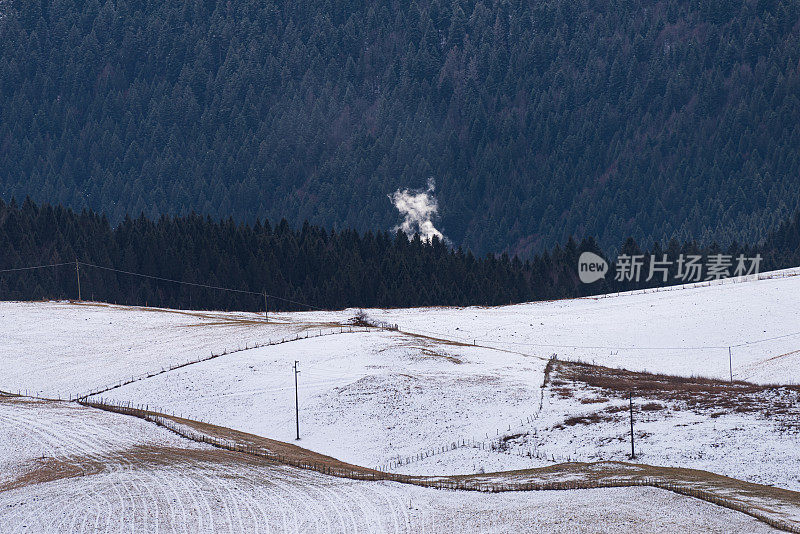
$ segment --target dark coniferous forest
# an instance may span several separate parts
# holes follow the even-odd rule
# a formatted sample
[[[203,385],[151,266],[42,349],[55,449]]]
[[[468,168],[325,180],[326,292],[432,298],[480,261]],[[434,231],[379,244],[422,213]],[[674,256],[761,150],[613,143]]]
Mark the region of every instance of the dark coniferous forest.
[[[119,249],[96,252],[127,265],[146,260],[128,258],[131,240],[175,232],[190,234],[208,222],[195,217],[157,222],[123,220],[126,213],[185,215],[194,212],[251,223],[248,231],[227,223],[209,225],[209,232],[242,232],[242,240],[274,240],[287,250],[327,240],[330,250],[360,250],[364,261],[378,250],[403,251],[402,240],[383,234],[401,220],[387,196],[400,188],[422,187],[433,177],[441,213],[436,223],[453,243],[480,254],[507,251],[527,259],[569,238],[594,236],[604,249],[618,246],[627,235],[640,241],[756,242],[797,209],[800,171],[800,4],[793,0],[552,0],[308,1],[1,0],[0,9],[0,198],[25,198],[107,214]],[[374,287],[349,286],[347,271],[324,287],[291,287],[306,298],[332,304],[348,286],[368,302],[406,302],[387,297],[405,276],[391,267]],[[437,246],[411,245],[409,277],[428,262],[453,261],[455,269],[492,269],[534,279],[546,275],[508,263],[475,260]],[[468,295],[439,280],[447,301],[514,299],[515,295],[478,287]],[[307,219],[315,228],[297,231],[253,225],[256,221],[285,219],[296,229]],[[85,216],[82,232],[112,232],[102,220]],[[207,273],[203,262],[189,270],[175,274],[197,277]],[[317,227],[353,228],[362,234],[324,232]],[[242,273],[256,270],[243,255]]]
[[[270,310],[338,309],[348,307],[398,307],[436,305],[495,305],[534,300],[562,298],[664,285],[657,280],[637,283],[614,280],[614,265],[606,279],[587,285],[578,281],[577,264],[581,251],[601,252],[593,239],[571,240],[524,261],[507,255],[475,257],[472,253],[449,247],[437,239],[427,242],[403,233],[336,231],[306,224],[295,230],[284,220],[272,226],[268,221],[242,225],[230,219],[219,221],[193,214],[184,217],[126,218],[114,229],[105,217],[89,211],[78,213],[64,207],[38,206],[28,199],[21,204],[0,202],[0,271],[37,265],[67,263],[56,267],[0,273],[0,300],[74,298],[78,297],[74,260],[80,260],[82,298],[118,303],[183,308],[264,310],[263,291],[270,295]],[[676,257],[680,254],[761,254],[764,258],[761,270],[800,265],[800,215],[786,220],[757,247],[700,247],[695,243],[669,243],[642,249],[631,238],[620,245],[622,253]],[[123,271],[251,292],[255,294],[215,290],[144,278],[117,271]],[[112,271],[89,265],[117,269]]]

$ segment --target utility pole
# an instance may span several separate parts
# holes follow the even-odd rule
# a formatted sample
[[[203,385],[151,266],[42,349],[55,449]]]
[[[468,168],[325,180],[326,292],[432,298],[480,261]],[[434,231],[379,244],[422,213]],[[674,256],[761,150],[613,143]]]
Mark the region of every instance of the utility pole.
[[[267,323],[268,321],[268,304],[266,292],[263,293],[265,305],[265,319]]]
[[[297,376],[300,372],[297,368],[298,361],[295,360],[293,370],[294,368],[295,389],[296,411],[296,440],[300,440],[299,429],[299,410],[298,387],[298,383]]]
[[[630,411],[630,416],[631,438],[631,459],[635,459],[634,440],[634,428],[633,413],[632,396],[632,392],[629,393]]]
[[[732,357],[731,348],[729,345],[729,362],[730,376],[730,380],[731,384],[733,382],[732,367]]]
[[[81,299],[81,292],[80,281],[79,270],[79,266],[77,258],[76,258],[75,262],[76,272],[77,281],[78,295],[78,300],[80,303]]]

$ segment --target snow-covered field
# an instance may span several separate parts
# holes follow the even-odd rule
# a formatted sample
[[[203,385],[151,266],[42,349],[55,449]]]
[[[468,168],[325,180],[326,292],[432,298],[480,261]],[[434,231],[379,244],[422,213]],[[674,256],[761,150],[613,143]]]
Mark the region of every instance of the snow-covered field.
[[[563,359],[574,359],[614,367],[687,376],[729,377],[729,345],[731,348],[734,378],[762,383],[800,383],[800,268],[762,274],[760,280],[731,279],[712,282],[696,287],[678,287],[558,301],[529,303],[499,307],[431,308],[369,310],[369,314],[378,320],[399,324],[400,330],[542,356],[556,354]],[[308,320],[319,317],[336,318],[352,315],[352,309],[337,314],[296,314]]]
[[[300,322],[281,314],[270,316],[270,324],[265,323],[262,315],[249,313],[193,312],[96,304],[4,302],[0,304],[0,336],[3,346],[0,362],[0,390],[26,393],[37,396],[66,398],[137,376],[224,352],[292,337],[299,334],[329,332],[332,328],[312,321]]]
[[[390,332],[344,334],[304,340],[242,352],[192,365],[104,393],[104,398],[152,405],[192,418],[283,441],[293,441],[296,436],[293,362],[299,361],[299,392],[301,416],[301,446],[359,465],[378,466],[397,456],[404,457],[464,439],[487,440],[533,416],[538,406],[545,362],[539,358],[469,346],[443,344]],[[498,459],[487,454],[485,468],[531,467],[533,462],[518,457]]]
[[[197,449],[201,450],[210,448],[181,438],[171,432],[138,419],[124,417],[70,403],[54,403],[46,401],[0,397],[0,490],[17,485],[32,473],[40,472],[45,477],[61,468],[59,461],[71,458],[80,459],[89,470],[100,466],[112,457],[124,458],[124,452],[146,447]]]
[[[217,533],[271,532],[348,533],[541,532],[552,533],[575,532],[614,533],[623,530],[633,533],[673,533],[678,531],[716,533],[762,533],[778,531],[746,515],[694,499],[651,488],[625,488],[485,494],[404,487],[395,483],[348,482],[281,467],[267,468],[181,463],[149,469],[131,469],[121,473],[102,473],[79,479],[66,479],[0,494],[0,518],[4,523],[3,532],[131,532],[138,533],[167,532]]]
[[[733,390],[712,394],[703,391],[683,392],[678,385],[676,390],[635,393],[635,443],[637,462],[646,464],[701,469],[743,480],[800,491],[800,393],[800,389],[773,389],[749,392]],[[557,371],[545,389],[543,408],[535,424],[517,430],[519,436],[506,442],[509,453],[557,443],[579,461],[628,460],[630,451],[629,403],[626,392],[589,386]]]
[[[296,436],[293,363],[299,361],[298,379],[301,416],[301,446],[358,465],[378,466],[397,456],[403,457],[465,439],[487,440],[533,416],[537,409],[545,362],[539,358],[469,346],[443,344],[390,332],[364,332],[308,339],[246,351],[203,362],[121,387],[103,394],[108,399],[146,404],[188,417],[283,441],[293,441]],[[509,459],[518,467],[531,467],[531,461],[517,457]],[[490,455],[491,469],[508,467],[508,457],[499,463]]]
[[[643,351],[647,357],[626,357],[624,350],[604,358],[508,343],[488,343],[487,339],[520,338],[535,317],[552,328],[544,342],[562,340],[590,344],[615,340],[638,347],[670,343],[697,346],[792,333],[800,295],[800,276],[599,298],[487,308],[368,311],[373,317],[400,324],[401,329],[465,340],[464,332],[474,333],[478,347],[392,332],[355,333],[305,340],[236,353],[131,384],[103,394],[107,398],[157,406],[193,418],[284,441],[295,438],[293,363],[298,360],[302,446],[349,462],[412,474],[461,474],[542,466],[550,460],[625,460],[629,451],[625,412],[592,424],[562,425],[568,418],[607,409],[617,400],[598,405],[582,404],[578,398],[561,399],[542,387],[544,366],[550,354],[637,369],[668,371],[681,375],[721,375],[729,372],[700,373],[700,348],[665,355],[657,351]],[[761,413],[692,409],[681,403],[639,416],[641,460],[655,464],[705,469],[753,481],[800,489],[795,467],[800,459],[800,437],[797,430]],[[799,364],[789,372],[773,366],[775,343],[785,344],[778,352],[800,343],[800,336],[791,336],[735,349],[734,355],[749,350],[751,368],[758,369],[764,382],[794,382]],[[339,313],[291,314],[310,323],[352,318],[353,310]],[[483,449],[494,440],[522,434],[497,451]],[[449,444],[465,442],[478,444],[441,453]],[[397,459],[416,458],[409,465],[396,465]],[[792,355],[776,359],[784,364],[795,361]],[[436,453],[423,460],[416,460],[417,453]],[[622,328],[626,321],[638,322],[633,328]]]
[[[372,319],[399,324],[400,331],[348,332],[296,340],[294,336],[332,332],[355,315],[355,310],[281,314],[268,325],[256,313],[182,312],[103,305],[56,303],[0,303],[0,390],[66,398],[224,352],[290,338],[291,342],[242,350],[145,378],[101,393],[102,398],[135,403],[294,444],[294,362],[298,362],[301,446],[351,463],[412,474],[457,474],[537,467],[562,460],[624,460],[630,448],[622,394],[557,376],[543,389],[545,366],[551,357],[633,370],[728,379],[730,346],[734,378],[765,384],[800,384],[800,276],[793,270],[769,278],[590,298],[496,307],[366,310]],[[755,482],[799,490],[800,436],[797,421],[798,389],[752,391],[722,407],[642,392],[637,403],[659,405],[638,411],[636,430],[639,462],[703,469]],[[614,494],[614,514],[623,498],[664,504],[677,497],[645,489],[581,491],[581,501],[560,492],[556,511],[548,515],[543,494],[474,497],[418,488],[403,488],[398,503],[381,508],[387,517],[405,517],[416,528],[446,524],[488,526],[479,512],[467,523],[461,507],[495,510],[501,530],[535,530],[538,524],[514,511],[522,510],[552,524],[570,515],[606,514],[602,499]],[[237,478],[217,466],[196,470],[160,465],[148,469],[188,487]],[[395,484],[346,482],[358,494],[320,499],[355,499],[353,506],[373,507]],[[268,474],[244,473],[243,481],[287,478],[287,484],[326,486],[332,484],[326,477],[271,470]],[[298,518],[278,518],[269,489],[262,489],[265,508],[251,503],[234,513],[260,515],[264,525],[288,525]],[[21,451],[0,460],[0,485],[42,453]],[[115,507],[126,509],[125,498],[99,506],[90,491],[73,518],[82,521]],[[211,504],[197,515],[201,531],[233,511]],[[79,477],[47,482],[52,498],[81,484]],[[45,417],[36,428],[57,437],[67,428]],[[140,472],[125,483],[134,496],[157,482],[143,483]],[[116,482],[104,471],[91,474],[97,488],[111,488]],[[691,507],[681,500],[675,526],[682,525]],[[3,426],[0,442],[8,450],[14,437]],[[289,507],[312,514],[305,501],[290,501]],[[178,523],[168,505],[158,520]],[[640,512],[649,532],[659,529],[647,520],[647,504]],[[251,488],[251,482],[236,481],[236,492]],[[123,417],[120,421],[145,427],[149,424]],[[31,501],[7,508],[25,512]],[[90,524],[58,524],[80,530]],[[745,402],[753,408],[737,409],[736,402]],[[141,431],[142,440],[157,439]],[[20,488],[0,493],[3,499]]]
[[[678,530],[713,532],[772,532],[771,528],[751,517],[694,499],[651,488],[621,488],[597,490],[523,492],[492,494],[435,490],[385,482],[357,482],[293,468],[263,464],[222,451],[205,448],[173,436],[163,429],[132,418],[83,408],[74,404],[0,400],[0,415],[6,428],[12,428],[16,439],[0,441],[4,473],[9,465],[36,465],[31,476],[6,489],[0,481],[0,524],[4,533],[99,532],[337,532],[585,532],[674,532]]]

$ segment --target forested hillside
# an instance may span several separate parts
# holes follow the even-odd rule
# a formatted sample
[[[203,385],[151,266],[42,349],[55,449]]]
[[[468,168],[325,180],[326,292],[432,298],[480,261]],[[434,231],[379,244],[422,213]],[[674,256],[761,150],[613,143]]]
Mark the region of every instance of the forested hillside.
[[[0,9],[0,195],[8,202],[13,196],[101,211],[116,225],[128,213],[185,214],[191,211],[252,222],[258,218],[362,230],[390,230],[401,220],[387,196],[400,188],[421,187],[434,177],[441,215],[437,225],[450,240],[480,253],[505,250],[528,257],[572,236],[594,235],[605,249],[630,235],[645,243],[669,238],[753,242],[798,207],[796,189],[800,173],[800,5],[793,0],[511,1],[437,0],[417,1],[201,0],[193,1],[1,0]]]
[[[700,247],[695,242],[658,244],[646,249],[629,238],[620,247],[623,253],[645,255],[641,280],[616,280],[616,264],[612,264],[605,279],[589,284],[580,283],[577,268],[579,255],[586,250],[603,255],[594,239],[572,240],[525,261],[507,255],[475,257],[471,252],[450,248],[434,237],[428,244],[417,237],[409,240],[404,233],[333,231],[307,224],[296,230],[284,220],[274,225],[258,221],[253,225],[236,223],[230,219],[219,221],[199,216],[125,219],[113,230],[105,217],[89,211],[80,213],[58,206],[37,206],[28,199],[21,204],[0,202],[0,300],[77,298],[76,260],[80,262],[82,298],[109,302],[179,308],[264,310],[263,291],[270,295],[270,309],[292,310],[447,305],[496,305],[535,300],[563,298],[680,283],[673,263],[666,283],[658,277],[646,280],[651,253],[660,259],[664,253],[674,262],[680,254],[700,254],[707,263],[710,254],[764,256],[760,271],[800,265],[800,214],[786,221],[757,246]],[[225,287],[235,291],[225,291],[201,286]],[[179,284],[165,279],[187,282],[194,285]]]

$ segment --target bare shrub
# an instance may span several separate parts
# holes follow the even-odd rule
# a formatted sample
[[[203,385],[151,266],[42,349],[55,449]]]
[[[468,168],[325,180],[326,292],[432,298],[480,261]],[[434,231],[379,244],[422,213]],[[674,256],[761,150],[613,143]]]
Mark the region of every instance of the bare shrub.
[[[377,320],[369,316],[363,309],[359,309],[353,317],[347,322],[351,325],[359,327],[363,327],[378,328],[386,330],[392,330],[394,331],[398,330],[398,325]]]

